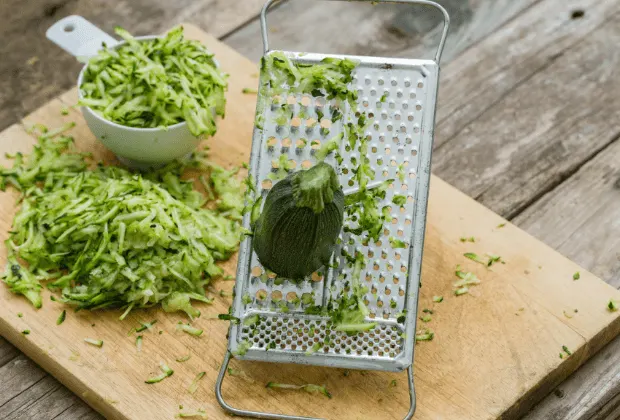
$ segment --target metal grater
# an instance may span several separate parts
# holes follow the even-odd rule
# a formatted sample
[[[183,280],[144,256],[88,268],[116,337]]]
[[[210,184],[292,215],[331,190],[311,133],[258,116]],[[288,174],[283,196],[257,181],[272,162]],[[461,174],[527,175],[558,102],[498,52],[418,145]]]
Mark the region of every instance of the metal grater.
[[[317,147],[342,131],[348,116],[364,110],[372,121],[366,132],[369,143],[370,160],[378,182],[394,179],[382,205],[391,206],[392,219],[384,224],[384,235],[379,242],[362,245],[359,238],[342,233],[342,246],[350,252],[361,251],[368,259],[360,281],[370,288],[365,300],[371,313],[368,320],[378,323],[374,329],[353,336],[327,329],[328,317],[305,314],[305,304],[293,303],[313,295],[312,305],[326,305],[331,295],[338,296],[343,286],[337,275],[351,271],[336,251],[333,260],[340,263],[338,268],[330,268],[299,283],[284,281],[268,276],[252,250],[251,237],[244,240],[240,247],[232,315],[241,321],[237,324],[231,323],[228,340],[228,349],[216,383],[216,396],[221,406],[232,414],[261,418],[288,419],[308,419],[302,417],[237,409],[226,403],[221,395],[221,387],[231,355],[238,351],[241,343],[250,348],[237,359],[268,362],[293,363],[352,369],[399,371],[407,369],[411,403],[406,419],[411,418],[416,408],[412,367],[415,341],[417,303],[429,186],[435,111],[439,72],[439,62],[449,27],[449,17],[445,9],[434,1],[418,0],[380,0],[375,3],[402,3],[432,6],[441,11],[444,19],[442,36],[434,60],[387,58],[284,52],[294,63],[314,64],[327,57],[350,58],[359,63],[354,72],[353,83],[358,92],[358,109],[341,108],[345,117],[330,126],[328,134],[307,121],[317,117],[317,109],[329,120],[333,103],[322,97],[291,93],[286,99],[297,116],[302,106],[307,119],[296,121],[284,130],[274,122],[275,105],[259,102],[256,116],[263,116],[263,128],[254,128],[250,167],[257,188],[264,196],[275,182],[267,178],[281,154],[285,154],[296,170],[312,166],[316,161],[314,155]],[[340,182],[346,193],[351,177],[351,158],[357,158],[357,150],[346,151],[343,141],[339,152],[343,160],[338,166],[333,156],[325,160],[338,170]],[[270,55],[265,14],[275,0],[267,0],[261,12],[261,25],[265,55]],[[262,319],[254,331],[243,324],[245,318],[259,314]],[[405,249],[392,249],[388,237],[395,237],[409,244]],[[394,193],[408,196],[402,208],[392,203]],[[306,353],[317,342],[323,343],[327,335],[330,341],[312,354]],[[398,169],[406,171],[403,183],[399,178]],[[245,228],[251,228],[248,214],[243,221]],[[251,302],[243,301],[243,295],[250,295]],[[289,312],[281,312],[284,305]]]

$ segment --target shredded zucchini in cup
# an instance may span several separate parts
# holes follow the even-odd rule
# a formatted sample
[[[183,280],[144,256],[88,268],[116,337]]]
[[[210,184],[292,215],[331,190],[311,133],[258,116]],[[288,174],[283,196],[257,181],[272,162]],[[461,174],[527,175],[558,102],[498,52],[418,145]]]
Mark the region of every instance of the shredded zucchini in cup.
[[[133,167],[149,167],[163,164],[186,155],[196,148],[201,138],[212,136],[216,131],[216,116],[224,116],[225,106],[226,75],[221,72],[211,53],[197,41],[183,39],[183,27],[177,27],[162,37],[148,36],[135,38],[122,28],[116,28],[115,33],[125,40],[110,48],[104,48],[85,65],[78,78],[79,103],[88,126],[98,139],[118,156],[121,161]]]

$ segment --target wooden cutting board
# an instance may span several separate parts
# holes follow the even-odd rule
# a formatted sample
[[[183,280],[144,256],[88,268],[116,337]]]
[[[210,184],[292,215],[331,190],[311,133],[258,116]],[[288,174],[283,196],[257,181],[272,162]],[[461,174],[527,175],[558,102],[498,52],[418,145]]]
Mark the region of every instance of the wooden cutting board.
[[[414,369],[418,403],[415,419],[471,419],[516,418],[620,332],[619,314],[607,311],[609,298],[620,299],[618,291],[514,226],[497,227],[504,220],[439,179],[432,179],[420,301],[419,307],[434,310],[431,323],[425,324],[435,332],[435,340],[417,344]],[[43,309],[35,310],[21,297],[12,294],[0,284],[0,333],[109,419],[173,419],[182,404],[184,412],[203,408],[211,420],[226,417],[214,398],[215,379],[226,348],[227,323],[211,317],[228,309],[229,299],[217,297],[214,304],[201,306],[203,315],[195,324],[206,331],[199,339],[175,331],[175,324],[184,317],[155,310],[135,311],[124,321],[118,321],[119,312],[68,312],[66,321],[58,327],[55,322],[64,305],[50,301],[46,291]],[[244,372],[242,376],[227,376],[223,394],[233,405],[253,409],[344,419],[402,419],[409,406],[405,374],[351,371],[291,365],[232,361],[232,367]],[[207,44],[230,77],[227,114],[215,138],[208,140],[213,160],[224,165],[237,165],[248,160],[256,97],[240,93],[244,87],[256,87],[257,66],[195,27],[186,24],[186,34]],[[76,103],[75,89],[50,102],[21,122],[0,133],[0,152],[29,151],[36,140],[25,130],[35,122],[56,127],[69,120],[78,122],[72,132],[80,149],[93,151],[96,156],[113,161],[114,157],[96,142],[76,109],[63,117],[61,110]],[[291,391],[276,391],[264,388],[267,381],[324,384],[334,398]],[[483,280],[466,295],[457,297],[453,295],[454,268],[458,264]],[[0,194],[0,235],[3,242],[11,225],[17,194],[11,191]],[[489,269],[463,257],[464,252],[500,254],[506,262]],[[157,318],[155,330],[145,333],[142,353],[136,352],[135,337],[127,334],[132,327]],[[176,373],[159,384],[147,385],[143,381],[157,371],[159,362],[166,361]],[[207,372],[195,395],[186,390],[199,371]],[[102,349],[83,343],[84,337],[104,340]],[[233,283],[222,281],[215,284],[215,289],[231,290]],[[234,274],[236,263],[234,259],[224,264],[228,273]],[[462,236],[475,236],[475,243],[459,241]],[[444,295],[443,303],[432,303],[433,295]],[[179,363],[174,360],[191,353],[190,361]],[[560,357],[564,345],[573,355]],[[580,280],[573,280],[573,272],[581,271]],[[32,331],[28,336],[20,334],[25,328]]]

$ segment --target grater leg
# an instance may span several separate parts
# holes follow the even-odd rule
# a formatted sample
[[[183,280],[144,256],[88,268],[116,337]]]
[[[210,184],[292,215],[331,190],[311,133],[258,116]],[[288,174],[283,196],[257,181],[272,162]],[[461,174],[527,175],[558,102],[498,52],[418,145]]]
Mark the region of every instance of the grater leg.
[[[227,368],[231,358],[231,354],[227,351],[218,376],[217,378],[215,392],[218,403],[227,411],[235,415],[242,416],[264,419],[293,420],[322,420],[312,417],[294,416],[283,414],[260,412],[234,408],[224,401],[222,394],[222,385]]]
[[[221,407],[227,411],[235,415],[264,419],[293,420],[322,420],[312,417],[298,416],[294,416],[283,414],[260,412],[235,408],[224,401],[222,394],[222,384],[232,355],[227,351],[218,375],[215,388],[216,398]],[[416,401],[413,377],[413,367],[411,364],[407,370],[408,382],[410,397],[410,407],[408,412],[404,418],[404,420],[409,420],[412,418],[416,408]]]
[[[410,365],[407,370],[408,382],[410,397],[410,407],[408,412],[404,418],[404,420],[409,420],[412,418],[416,408],[416,398],[414,386],[413,375],[413,365]]]

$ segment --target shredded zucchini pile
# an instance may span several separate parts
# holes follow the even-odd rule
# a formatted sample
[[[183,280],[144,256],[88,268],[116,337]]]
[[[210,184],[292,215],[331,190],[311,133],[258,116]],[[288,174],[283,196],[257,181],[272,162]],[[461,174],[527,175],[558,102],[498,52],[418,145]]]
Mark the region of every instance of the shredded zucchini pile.
[[[195,136],[215,134],[216,128],[215,115],[225,116],[225,91],[227,87],[226,75],[220,72],[210,52],[198,41],[183,39],[183,28],[178,26],[161,38],[139,42],[121,27],[114,30],[127,43],[117,48],[105,48],[89,60],[80,89],[82,96],[78,104],[89,107],[106,119],[122,125],[141,128],[163,127],[186,121],[191,132]]]
[[[41,306],[41,282],[49,280],[48,288],[62,290],[62,301],[80,308],[95,309],[119,306],[126,309],[121,319],[133,308],[153,306],[160,303],[165,311],[183,310],[191,317],[199,316],[199,311],[191,307],[191,299],[209,302],[204,293],[204,285],[223,272],[215,263],[228,258],[237,249],[240,237],[239,222],[244,203],[240,185],[233,173],[206,163],[201,155],[196,155],[188,162],[175,162],[156,172],[144,175],[133,173],[118,167],[98,165],[92,170],[87,167],[88,155],[78,153],[72,148],[73,138],[48,132],[40,136],[32,155],[15,155],[13,168],[0,171],[1,186],[12,185],[22,192],[22,205],[15,217],[10,237],[7,241],[8,265],[3,279],[13,292],[24,294],[36,308]],[[184,181],[179,176],[188,166],[210,168],[211,178],[202,182],[218,197],[209,208],[203,207],[208,200],[192,187],[192,180]]]

